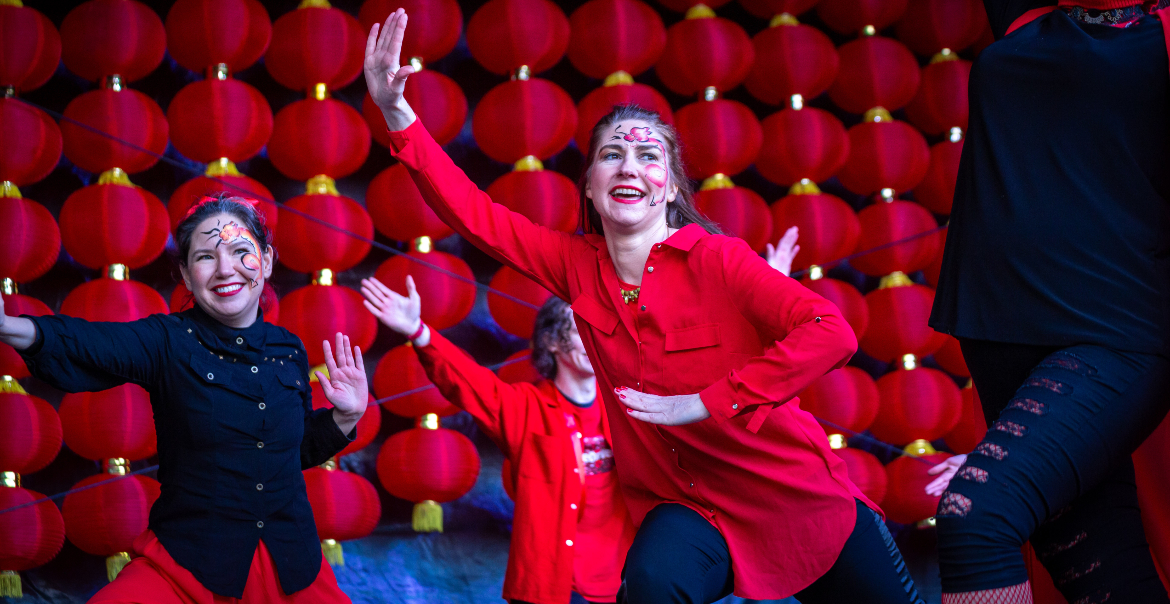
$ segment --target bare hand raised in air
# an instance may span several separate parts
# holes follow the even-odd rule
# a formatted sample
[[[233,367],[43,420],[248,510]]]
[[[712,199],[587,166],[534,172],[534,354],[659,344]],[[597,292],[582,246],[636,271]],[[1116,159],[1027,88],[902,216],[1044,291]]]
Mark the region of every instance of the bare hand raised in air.
[[[414,73],[414,68],[408,64],[404,65],[400,64],[402,44],[408,19],[404,9],[400,8],[388,16],[384,24],[374,24],[370,31],[365,50],[364,73],[368,89],[373,101],[381,110],[391,131],[402,131],[415,120],[415,115],[403,95],[407,78]]]

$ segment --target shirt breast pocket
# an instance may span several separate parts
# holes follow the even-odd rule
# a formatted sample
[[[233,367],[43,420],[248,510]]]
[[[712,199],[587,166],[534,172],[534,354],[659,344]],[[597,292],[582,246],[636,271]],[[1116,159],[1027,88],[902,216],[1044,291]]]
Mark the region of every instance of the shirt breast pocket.
[[[214,446],[217,441],[219,433],[217,426],[220,421],[231,421],[223,415],[235,406],[236,399],[242,398],[232,388],[233,377],[226,367],[211,360],[213,355],[204,356],[198,352],[191,354],[189,363],[195,387],[193,393],[186,393],[174,398],[174,402],[182,402],[178,415],[182,420],[191,442],[197,445]]]
[[[679,394],[687,394],[699,392],[727,374],[729,370],[726,348],[721,341],[719,324],[705,324],[665,331],[664,380]]]
[[[552,435],[538,434],[531,434],[520,459],[519,476],[521,481],[528,480],[542,482],[551,482],[554,476],[559,475],[563,470],[564,459],[562,439]]]

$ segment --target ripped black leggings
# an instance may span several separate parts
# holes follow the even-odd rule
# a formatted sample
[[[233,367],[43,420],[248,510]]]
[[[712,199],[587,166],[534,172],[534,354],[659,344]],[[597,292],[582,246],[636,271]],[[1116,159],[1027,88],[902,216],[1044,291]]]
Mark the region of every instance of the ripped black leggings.
[[[1020,549],[1029,540],[1068,602],[1169,602],[1150,556],[1139,513],[1131,454],[1161,421],[1170,406],[1170,362],[1164,356],[1123,352],[1085,344],[1061,349],[960,339],[961,347],[981,399],[990,430],[952,481],[937,510],[942,591],[952,593],[1002,588],[1028,580]]]

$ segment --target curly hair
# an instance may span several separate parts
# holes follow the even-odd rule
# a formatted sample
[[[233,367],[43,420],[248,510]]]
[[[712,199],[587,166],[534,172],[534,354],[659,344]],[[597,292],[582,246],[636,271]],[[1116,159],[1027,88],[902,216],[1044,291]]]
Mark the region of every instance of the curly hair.
[[[572,324],[572,315],[568,303],[554,296],[546,301],[537,313],[532,340],[532,364],[543,377],[550,380],[555,379],[557,372],[557,366],[555,354],[551,348],[569,343]]]

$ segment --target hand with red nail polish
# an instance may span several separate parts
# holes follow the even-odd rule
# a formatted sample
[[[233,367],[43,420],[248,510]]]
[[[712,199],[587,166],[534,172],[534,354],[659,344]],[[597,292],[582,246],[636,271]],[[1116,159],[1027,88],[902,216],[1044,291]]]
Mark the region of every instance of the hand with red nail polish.
[[[671,396],[660,396],[641,392],[624,387],[615,388],[615,392],[631,417],[649,423],[664,425],[683,425],[701,421],[710,417],[710,413],[705,406],[698,394]]]

